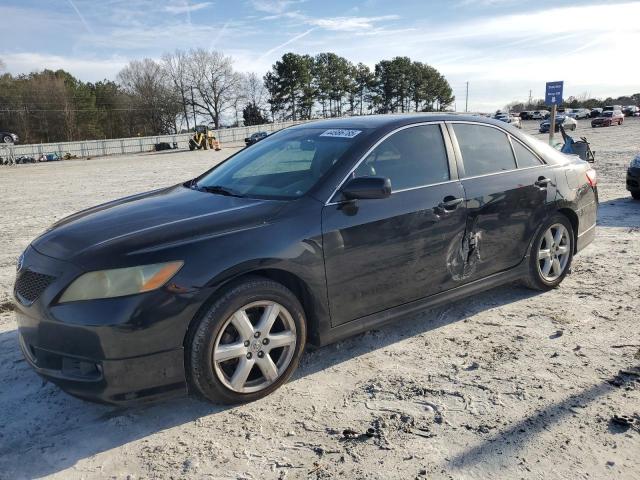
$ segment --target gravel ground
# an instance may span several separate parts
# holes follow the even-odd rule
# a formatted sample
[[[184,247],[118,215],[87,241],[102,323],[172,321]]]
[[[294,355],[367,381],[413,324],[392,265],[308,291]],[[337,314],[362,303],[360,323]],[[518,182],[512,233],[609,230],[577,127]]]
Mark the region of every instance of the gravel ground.
[[[640,443],[640,347],[638,249],[640,238],[640,202],[633,202],[624,188],[625,166],[640,149],[640,119],[628,119],[623,126],[592,131],[584,120],[576,133],[588,136],[596,151],[601,205],[596,241],[575,259],[573,271],[558,290],[540,294],[514,286],[506,286],[401,320],[389,326],[305,354],[298,372],[289,383],[266,399],[247,405],[224,409],[188,397],[129,410],[93,404],[70,397],[41,379],[27,366],[18,349],[10,298],[16,257],[36,235],[55,220],[83,208],[115,198],[189,179],[233,151],[153,154],[0,168],[0,183],[4,206],[0,220],[0,429],[0,478],[179,478],[251,479],[264,478],[498,478],[638,478]],[[625,429],[612,420],[614,414],[635,417],[635,425]],[[533,133],[536,123],[525,122],[524,129]]]

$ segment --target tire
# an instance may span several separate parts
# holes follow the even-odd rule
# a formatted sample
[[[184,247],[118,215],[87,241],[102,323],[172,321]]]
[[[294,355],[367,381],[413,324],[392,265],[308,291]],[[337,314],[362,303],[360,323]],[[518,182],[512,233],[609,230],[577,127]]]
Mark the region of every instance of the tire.
[[[527,287],[535,290],[544,291],[556,288],[563,281],[570,269],[572,261],[575,241],[575,233],[572,226],[567,217],[557,212],[545,222],[539,230],[532,244],[529,259],[529,275],[523,280]],[[556,242],[558,237],[554,238],[554,233],[563,232],[564,227],[564,233],[558,246]],[[561,267],[559,272],[553,260],[555,250],[558,260],[557,266]],[[546,275],[544,269],[550,264],[550,269]],[[547,235],[551,231],[551,238]],[[550,252],[548,256],[543,253]]]
[[[14,143],[13,138],[9,135],[4,135],[2,138],[2,142],[6,144],[12,144]]]
[[[266,278],[256,276],[247,278],[226,288],[214,302],[205,314],[193,325],[187,338],[185,355],[186,373],[191,389],[213,403],[232,404],[254,401],[270,394],[286,382],[297,367],[306,342],[306,322],[303,308],[293,293],[281,284]],[[261,322],[270,323],[265,319],[273,317],[269,312],[277,314],[265,334],[259,330]],[[224,356],[224,360],[214,359]]]
[[[635,190],[630,192],[633,199],[636,200],[640,200],[640,190]]]

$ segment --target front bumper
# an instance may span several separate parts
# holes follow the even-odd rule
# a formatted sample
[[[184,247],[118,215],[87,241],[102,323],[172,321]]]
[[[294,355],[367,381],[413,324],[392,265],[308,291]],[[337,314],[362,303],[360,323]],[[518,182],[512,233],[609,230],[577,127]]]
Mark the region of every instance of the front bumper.
[[[75,265],[43,255],[30,246],[25,253],[23,271],[34,271],[55,278],[31,303],[15,292],[16,314],[21,348],[28,363],[43,377],[57,384],[71,394],[92,400],[114,403],[126,403],[142,399],[153,399],[173,393],[184,393],[186,389],[183,343],[188,326],[202,302],[194,293],[176,292],[167,287],[143,294],[125,297],[58,304],[57,299],[66,286],[81,272]]]
[[[21,333],[19,337],[20,347],[26,360],[39,375],[57,385],[70,394],[91,401],[121,404],[127,404],[142,401],[148,401],[173,395],[181,395],[187,392],[184,370],[184,353],[182,348],[139,357],[115,360],[100,360],[72,356],[35,347],[27,342]]]
[[[626,190],[633,192],[640,192],[640,167],[631,167],[627,169],[626,184]]]

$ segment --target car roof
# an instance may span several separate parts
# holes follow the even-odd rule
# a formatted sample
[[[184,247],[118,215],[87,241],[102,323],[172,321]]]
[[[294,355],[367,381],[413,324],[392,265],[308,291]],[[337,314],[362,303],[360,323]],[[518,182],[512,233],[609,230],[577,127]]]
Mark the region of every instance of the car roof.
[[[468,121],[489,124],[504,127],[504,123],[483,116],[477,115],[449,113],[414,113],[412,114],[385,114],[347,117],[334,119],[326,119],[313,121],[298,125],[290,128],[299,129],[307,128],[348,129],[355,129],[359,128],[368,129],[392,129],[412,124],[426,122],[449,121]]]

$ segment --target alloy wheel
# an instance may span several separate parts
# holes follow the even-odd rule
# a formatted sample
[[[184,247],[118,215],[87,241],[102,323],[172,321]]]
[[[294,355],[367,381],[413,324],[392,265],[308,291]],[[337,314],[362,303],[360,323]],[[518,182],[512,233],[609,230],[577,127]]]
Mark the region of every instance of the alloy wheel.
[[[226,320],[215,341],[213,352],[213,365],[216,376],[230,390],[240,393],[253,393],[264,389],[273,383],[285,372],[293,357],[297,341],[295,324],[292,316],[286,308],[274,301],[258,301],[246,305],[238,310]]]
[[[550,226],[541,238],[538,250],[538,269],[543,279],[548,282],[552,282],[558,279],[562,275],[565,270],[569,260],[571,251],[571,238],[568,229],[559,222]]]

